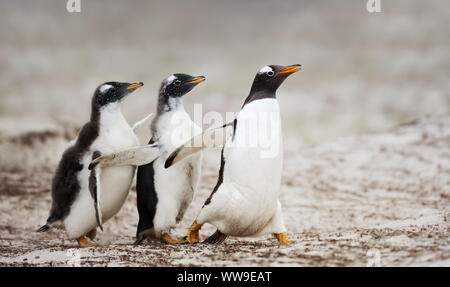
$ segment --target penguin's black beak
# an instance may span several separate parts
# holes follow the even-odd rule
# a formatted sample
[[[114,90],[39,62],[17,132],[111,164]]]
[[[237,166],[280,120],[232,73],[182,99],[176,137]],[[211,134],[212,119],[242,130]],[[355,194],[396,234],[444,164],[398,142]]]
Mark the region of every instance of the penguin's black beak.
[[[196,77],[188,81],[188,83],[190,83],[197,84],[202,82],[206,80],[207,79],[203,76],[200,76]]]
[[[275,76],[279,75],[280,74],[290,74],[301,70],[301,65],[299,64],[296,64],[288,66],[277,72]]]
[[[126,89],[129,90],[133,90],[138,88],[144,85],[143,82],[138,82],[140,83],[134,83],[129,85]]]

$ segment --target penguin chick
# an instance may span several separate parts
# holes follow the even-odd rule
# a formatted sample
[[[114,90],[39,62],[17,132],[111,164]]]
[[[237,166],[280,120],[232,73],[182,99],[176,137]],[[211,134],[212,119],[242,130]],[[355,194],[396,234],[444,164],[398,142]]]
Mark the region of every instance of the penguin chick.
[[[201,128],[193,122],[184,108],[182,97],[189,92],[198,84],[205,80],[204,76],[195,77],[184,74],[173,74],[164,80],[161,85],[158,98],[157,113],[151,124],[152,138],[147,146],[134,148],[120,153],[101,157],[93,161],[94,164],[107,165],[120,165],[131,164],[138,165],[137,180],[137,204],[139,216],[135,245],[146,239],[160,239],[169,244],[183,243],[184,240],[173,239],[170,235],[171,229],[182,219],[187,208],[192,201],[200,177],[201,167],[201,152],[170,169],[164,169],[164,163],[168,155],[178,146],[194,136],[201,134]],[[159,149],[160,156],[154,160],[145,154],[146,147],[155,147]]]
[[[86,235],[92,239],[95,237],[95,230],[98,225],[102,230],[102,222],[106,221],[118,212],[126,199],[135,171],[135,166],[108,167],[110,168],[89,170],[88,165],[94,158],[138,145],[138,138],[121,113],[120,107],[123,100],[131,93],[144,84],[142,83],[132,83],[108,82],[99,86],[95,91],[92,99],[90,121],[83,126],[76,138],[64,152],[55,172],[52,183],[52,204],[49,217],[46,224],[36,231],[43,232],[55,226],[65,228],[69,239],[76,239],[81,247],[95,246],[94,244],[86,239]],[[134,128],[139,129],[139,122]],[[101,190],[106,191],[102,195]]]

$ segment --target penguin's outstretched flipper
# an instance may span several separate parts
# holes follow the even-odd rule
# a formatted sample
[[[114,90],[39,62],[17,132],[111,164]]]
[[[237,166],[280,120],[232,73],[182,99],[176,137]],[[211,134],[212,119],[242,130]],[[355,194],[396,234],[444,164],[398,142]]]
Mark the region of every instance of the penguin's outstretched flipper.
[[[179,147],[170,154],[165,163],[165,168],[169,167],[185,158],[198,152],[205,148],[209,148],[222,147],[226,142],[229,137],[234,135],[235,130],[236,126],[236,120],[234,121],[219,127],[210,129],[194,137],[181,146]]]
[[[218,230],[217,229],[215,233],[214,233],[209,237],[202,242],[202,243],[215,244],[220,244],[224,242],[224,241],[229,237]]]
[[[145,145],[149,140],[151,136],[149,127],[150,125],[150,120],[152,117],[153,113],[151,113],[148,115],[143,119],[135,123],[132,128],[135,134],[138,138],[141,145]]]
[[[127,165],[133,165],[138,166],[147,164],[151,162],[157,158],[160,154],[158,147],[158,143],[154,143],[148,145],[135,147],[122,151],[98,157],[93,160],[90,164],[88,168],[91,170],[98,167],[122,166]]]

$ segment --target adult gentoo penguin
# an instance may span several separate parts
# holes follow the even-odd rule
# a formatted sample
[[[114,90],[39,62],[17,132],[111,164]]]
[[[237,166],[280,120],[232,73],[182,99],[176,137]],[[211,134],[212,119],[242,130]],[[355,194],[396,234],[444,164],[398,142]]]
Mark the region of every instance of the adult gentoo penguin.
[[[174,149],[194,136],[201,134],[202,129],[192,121],[189,115],[184,108],[182,97],[190,91],[198,84],[205,80],[204,76],[195,77],[184,74],[173,74],[164,80],[160,86],[157,108],[157,115],[153,120],[151,126],[152,137],[149,143],[150,147],[157,146],[161,155],[155,159],[150,155],[151,163],[146,155],[140,152],[146,147],[137,147],[114,154],[102,156],[93,161],[91,165],[109,166],[131,164],[139,165],[137,175],[137,202],[139,217],[135,245],[146,239],[160,239],[170,244],[181,243],[185,240],[177,240],[170,236],[171,229],[182,219],[185,212],[192,200],[200,177],[201,167],[201,153],[182,161],[180,164],[170,169],[165,169],[164,164],[167,157]]]
[[[95,246],[85,238],[86,234],[89,238],[94,239],[97,225],[102,229],[102,223],[117,213],[126,199],[136,168],[132,166],[111,167],[102,169],[98,168],[91,171],[87,168],[92,159],[103,154],[107,154],[138,145],[138,139],[134,132],[146,121],[139,123],[131,128],[121,113],[120,107],[123,100],[132,92],[143,85],[143,83],[129,83],[107,82],[97,88],[92,99],[90,121],[83,126],[77,137],[64,152],[54,175],[52,183],[52,204],[49,217],[46,224],[36,231],[43,232],[54,226],[64,227],[70,239],[76,239],[81,247]]]
[[[223,242],[229,235],[241,237],[250,236],[256,236],[273,233],[281,244],[286,244],[290,243],[283,220],[281,205],[278,198],[280,193],[282,166],[282,140],[280,112],[276,94],[278,88],[288,76],[301,69],[301,65],[282,66],[270,65],[262,68],[256,75],[249,94],[235,120],[217,129],[212,129],[192,139],[172,153],[166,162],[166,168],[188,156],[197,152],[203,148],[223,144],[218,182],[188,232],[187,240],[192,243],[199,242],[199,231],[204,223],[210,223],[217,227],[217,231],[203,242],[217,244]],[[199,146],[192,148],[194,143],[203,143]]]

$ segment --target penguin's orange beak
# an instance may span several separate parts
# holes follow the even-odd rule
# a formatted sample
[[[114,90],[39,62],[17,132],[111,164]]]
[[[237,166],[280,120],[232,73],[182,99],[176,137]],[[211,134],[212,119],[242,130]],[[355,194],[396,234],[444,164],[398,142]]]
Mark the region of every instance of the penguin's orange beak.
[[[301,65],[299,64],[294,64],[296,65],[292,65],[285,68],[276,73],[276,77],[279,74],[289,73],[293,73],[298,71],[301,70]]]
[[[127,90],[134,89],[138,88],[144,85],[142,82],[138,82],[140,83],[134,83],[130,85],[126,88]]]
[[[196,77],[192,79],[189,81],[187,82],[192,83],[200,83],[204,81],[205,81],[206,78],[203,76],[199,76],[197,77]]]

